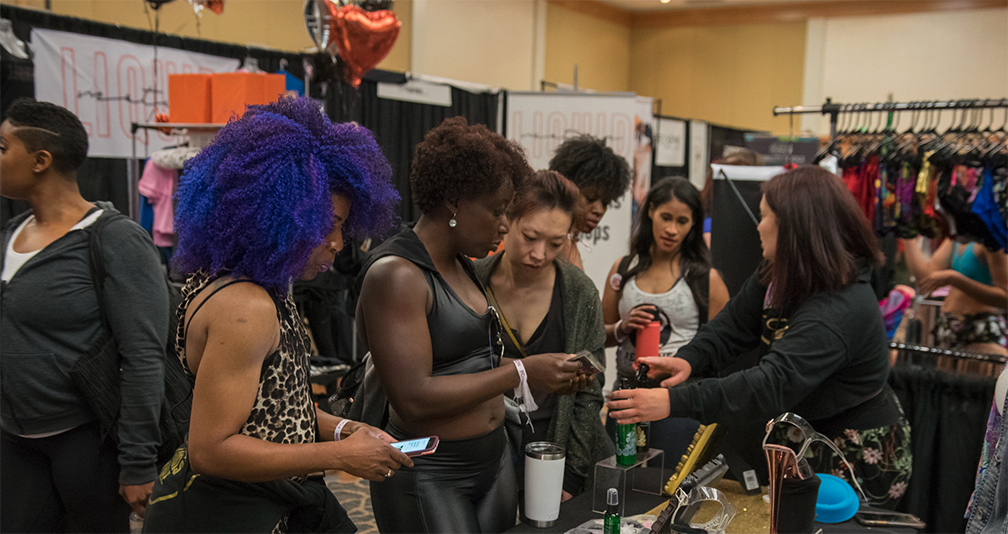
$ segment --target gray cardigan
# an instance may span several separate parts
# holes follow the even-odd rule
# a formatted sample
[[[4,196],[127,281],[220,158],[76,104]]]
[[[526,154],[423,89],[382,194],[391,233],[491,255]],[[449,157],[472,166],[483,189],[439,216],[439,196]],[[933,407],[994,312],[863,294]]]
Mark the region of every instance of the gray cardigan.
[[[599,373],[591,386],[576,394],[560,396],[547,435],[549,441],[563,445],[566,449],[566,467],[569,473],[581,479],[579,493],[592,487],[595,463],[615,454],[614,446],[601,421],[600,412],[604,402],[602,394],[604,375]],[[597,288],[588,276],[569,262],[554,261],[563,284],[564,291],[562,295],[565,333],[565,352],[576,353],[582,350],[590,350],[599,362],[605,362],[604,348],[605,334],[601,303]],[[476,261],[476,277],[486,286],[502,255],[498,254]]]
[[[96,417],[75,389],[67,373],[76,360],[91,347],[103,329],[88,258],[90,227],[70,232],[48,245],[25,263],[0,292],[0,376],[4,402],[0,403],[0,423],[7,432],[24,435],[60,431],[88,423]],[[122,358],[122,400],[119,425],[120,483],[132,485],[152,482],[156,477],[155,457],[160,438],[158,420],[163,388],[163,366],[168,324],[168,297],[161,265],[149,235],[134,222],[124,219],[105,225],[102,239],[107,275],[104,288],[108,319]],[[0,257],[5,259],[9,237],[30,212],[15,218],[4,229]]]

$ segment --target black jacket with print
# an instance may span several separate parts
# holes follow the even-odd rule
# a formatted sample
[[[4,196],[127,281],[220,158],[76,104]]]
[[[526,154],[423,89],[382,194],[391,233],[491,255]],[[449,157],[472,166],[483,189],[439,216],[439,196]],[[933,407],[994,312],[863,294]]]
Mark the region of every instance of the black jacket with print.
[[[889,394],[879,394],[885,387],[888,376],[888,344],[881,312],[870,282],[870,269],[864,268],[855,283],[837,293],[817,293],[791,312],[763,308],[767,288],[759,283],[759,271],[753,274],[719,314],[699,331],[692,341],[675,355],[691,363],[693,376],[704,376],[725,367],[739,355],[760,347],[762,356],[756,366],[719,378],[700,379],[670,389],[671,416],[691,417],[705,424],[721,422],[767,420],[787,411],[799,414],[828,436],[836,428],[872,428],[896,424],[901,414]]]

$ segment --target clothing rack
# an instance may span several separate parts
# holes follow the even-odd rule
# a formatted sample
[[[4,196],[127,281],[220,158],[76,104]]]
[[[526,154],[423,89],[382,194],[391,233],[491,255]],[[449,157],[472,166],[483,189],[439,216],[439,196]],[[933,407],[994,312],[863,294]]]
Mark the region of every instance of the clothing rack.
[[[1008,98],[994,99],[976,99],[936,101],[890,102],[844,104],[834,103],[828,97],[823,105],[815,106],[773,107],[773,116],[817,113],[830,116],[830,140],[835,139],[839,113],[866,113],[904,111],[981,109],[992,108],[1008,108]]]
[[[890,342],[889,348],[904,352],[909,352],[932,356],[942,356],[989,363],[1003,364],[1008,363],[1008,356],[944,349],[933,347],[908,344],[897,342]]]
[[[138,130],[157,130],[168,128],[175,130],[213,132],[222,128],[227,124],[203,123],[135,123],[131,124],[132,157],[127,163],[127,191],[129,202],[129,216],[135,221],[140,222],[140,196],[138,185],[141,173],[136,144]]]

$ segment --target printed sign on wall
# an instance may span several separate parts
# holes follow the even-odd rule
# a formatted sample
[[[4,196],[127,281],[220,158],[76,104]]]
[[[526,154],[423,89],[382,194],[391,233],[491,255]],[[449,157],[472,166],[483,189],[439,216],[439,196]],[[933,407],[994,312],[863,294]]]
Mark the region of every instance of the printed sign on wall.
[[[686,163],[686,122],[673,119],[657,118],[658,133],[655,151],[656,165],[668,167],[683,167]]]
[[[705,121],[690,121],[690,151],[689,180],[698,190],[702,190],[705,184],[709,164],[708,155],[709,150],[708,139],[709,126]]]
[[[239,60],[162,47],[157,49],[157,77],[155,81],[155,53],[153,47],[123,41],[50,30],[34,29],[30,34],[35,53],[35,96],[37,100],[50,102],[65,107],[78,116],[89,135],[89,157],[129,158],[132,153],[131,123],[154,122],[155,110],[168,113],[167,75],[178,73],[198,73],[231,72],[238,68]],[[137,134],[138,153],[154,151],[175,142],[174,138],[151,130],[148,135]]]

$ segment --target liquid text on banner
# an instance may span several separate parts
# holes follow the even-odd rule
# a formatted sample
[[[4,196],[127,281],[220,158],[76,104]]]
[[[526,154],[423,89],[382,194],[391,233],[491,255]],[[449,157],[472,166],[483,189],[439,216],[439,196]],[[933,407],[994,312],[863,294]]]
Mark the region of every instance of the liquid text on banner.
[[[230,72],[238,68],[239,60],[162,47],[157,49],[156,80],[154,47],[117,40],[43,29],[34,29],[30,34],[35,53],[35,96],[37,100],[50,102],[65,107],[78,116],[89,134],[90,157],[129,158],[132,153],[131,122],[154,122],[154,111],[171,113],[168,107],[167,80],[168,74]],[[148,153],[174,142],[173,138],[158,132],[151,132],[150,136],[138,135],[137,142],[140,147],[149,140]]]

